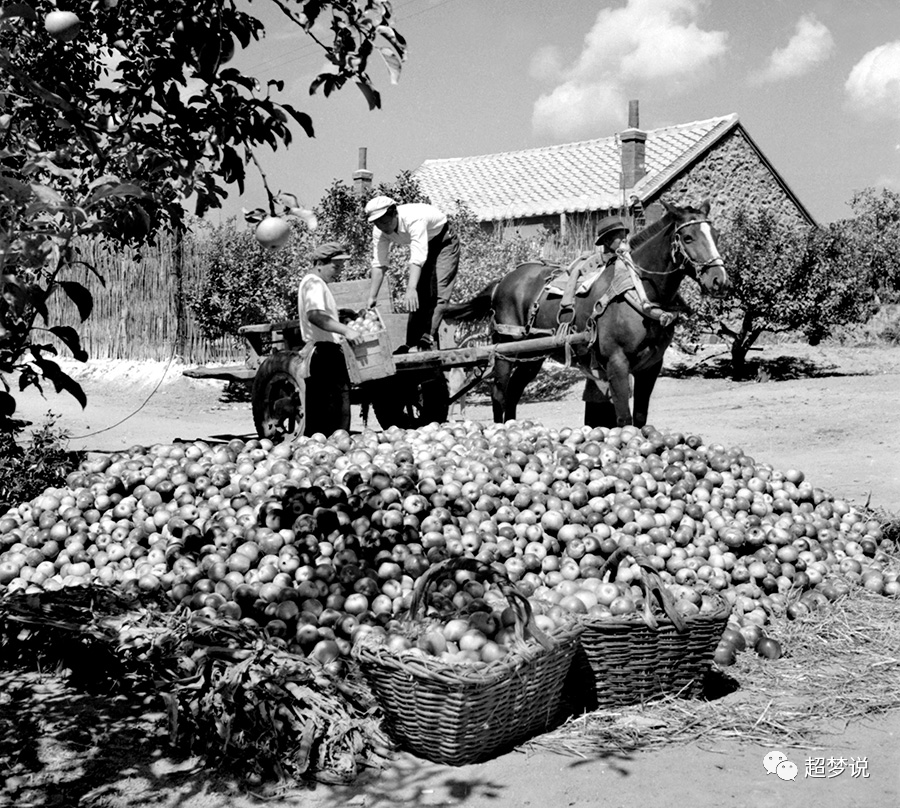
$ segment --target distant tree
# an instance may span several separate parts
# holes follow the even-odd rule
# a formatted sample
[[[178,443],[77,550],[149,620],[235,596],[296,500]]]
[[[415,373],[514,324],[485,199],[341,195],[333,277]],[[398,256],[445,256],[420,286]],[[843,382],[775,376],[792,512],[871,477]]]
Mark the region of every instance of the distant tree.
[[[500,229],[484,229],[464,203],[458,202],[453,218],[461,244],[461,261],[459,277],[454,290],[454,301],[468,300],[489,284],[501,278],[522,262],[540,257],[543,238],[539,236],[533,239],[527,239],[515,233],[505,233]]]
[[[855,251],[857,270],[867,274],[873,289],[882,303],[900,303],[900,192],[887,189],[868,188],[853,195],[850,204],[854,216],[839,223],[843,236]]]
[[[745,376],[747,354],[764,332],[801,332],[814,345],[840,325],[858,320],[869,311],[872,296],[866,275],[857,270],[855,248],[846,240],[842,226],[834,225],[825,228],[789,226],[769,210],[755,211],[740,208],[722,229],[721,248],[733,286],[732,292],[723,299],[693,297],[691,301],[696,308],[695,328],[702,327],[717,333],[730,343],[732,375],[736,380]]]
[[[45,379],[85,402],[82,390],[51,358],[57,349],[44,335],[47,331],[66,344],[76,358],[86,358],[75,329],[65,326],[37,327],[37,317],[47,320],[46,298],[59,291],[73,300],[83,321],[91,312],[92,298],[83,286],[64,277],[76,260],[73,244],[79,238],[102,238],[115,248],[138,247],[162,229],[184,230],[184,200],[193,199],[198,216],[219,205],[229,185],[243,190],[246,165],[256,162],[256,149],[287,146],[292,140],[291,121],[311,136],[314,130],[309,116],[271,97],[284,83],[272,80],[264,84],[229,65],[238,43],[243,49],[265,34],[260,20],[226,0],[69,0],[61,12],[53,0],[3,3],[0,18],[0,428],[14,428],[15,401],[6,376],[17,372],[21,385],[38,385]],[[270,0],[283,12],[285,23],[299,28],[321,47],[330,67],[314,79],[309,91],[329,94],[352,81],[372,108],[381,103],[367,70],[376,52],[395,81],[406,48],[403,39],[391,26],[390,4],[376,0]],[[285,212],[280,189],[272,189],[263,175],[270,215]]]

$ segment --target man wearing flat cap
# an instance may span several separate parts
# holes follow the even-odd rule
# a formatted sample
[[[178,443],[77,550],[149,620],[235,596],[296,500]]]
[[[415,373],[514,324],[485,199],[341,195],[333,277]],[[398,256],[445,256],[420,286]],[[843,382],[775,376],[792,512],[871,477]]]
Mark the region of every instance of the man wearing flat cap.
[[[435,206],[423,203],[398,204],[391,198],[383,195],[372,198],[365,207],[368,220],[373,226],[373,255],[370,290],[368,304],[374,305],[389,263],[390,250],[393,245],[409,246],[409,279],[404,297],[409,316],[407,327],[406,345],[413,350],[429,350],[436,347],[438,330],[451,297],[459,266],[460,250],[457,236],[446,215]]]
[[[321,432],[327,435],[338,429],[350,429],[349,378],[340,342],[342,337],[352,343],[360,340],[361,334],[350,326],[340,322],[338,307],[328,284],[334,281],[350,256],[345,245],[334,242],[325,242],[312,251],[312,265],[310,270],[301,280],[298,290],[298,304],[301,336],[306,344],[313,345],[306,390],[306,435]]]

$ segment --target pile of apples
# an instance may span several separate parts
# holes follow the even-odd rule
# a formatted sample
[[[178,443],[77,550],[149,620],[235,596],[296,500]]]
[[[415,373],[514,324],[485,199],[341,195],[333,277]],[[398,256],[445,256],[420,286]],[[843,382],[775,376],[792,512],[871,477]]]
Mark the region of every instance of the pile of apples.
[[[859,586],[891,596],[900,595],[897,562],[878,522],[806,480],[799,470],[780,471],[743,453],[690,435],[645,428],[555,430],[527,421],[488,426],[463,421],[422,427],[314,436],[276,445],[267,440],[163,444],[90,458],[59,487],[0,514],[0,594],[58,589],[97,581],[165,595],[202,616],[261,626],[292,649],[329,663],[346,654],[362,635],[374,632],[400,647],[446,659],[487,662],[508,653],[508,615],[475,580],[453,579],[440,596],[458,615],[413,643],[392,622],[408,608],[417,578],[443,559],[469,555],[501,570],[532,603],[545,628],[575,614],[597,618],[638,616],[643,604],[637,564],[619,563],[614,575],[604,574],[604,562],[620,545],[646,556],[686,617],[708,612],[719,595],[732,607],[729,626],[754,647],[764,626],[774,618],[800,618]]]

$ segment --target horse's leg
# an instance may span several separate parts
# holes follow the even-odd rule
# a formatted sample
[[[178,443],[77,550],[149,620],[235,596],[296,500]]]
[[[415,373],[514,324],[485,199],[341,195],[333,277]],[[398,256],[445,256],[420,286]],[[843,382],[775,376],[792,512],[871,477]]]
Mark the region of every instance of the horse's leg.
[[[630,368],[628,360],[623,351],[619,350],[614,352],[607,362],[606,367],[606,374],[611,387],[613,403],[615,407],[617,426],[621,427],[632,424],[630,401],[630,387],[629,380]]]
[[[584,392],[582,397],[585,403],[584,408],[584,424],[589,427],[615,427],[617,418],[614,405],[610,396],[610,391],[608,383],[604,381],[598,382],[591,379],[586,379]]]
[[[512,369],[511,363],[501,356],[497,356],[494,361],[492,391],[491,395],[494,423],[503,423],[506,419],[507,395]]]
[[[512,371],[506,391],[506,399],[505,420],[515,420],[517,406],[528,383],[534,380],[541,368],[543,359],[530,362],[514,362]]]
[[[656,364],[634,373],[634,409],[633,422],[635,426],[642,427],[646,425],[648,416],[650,399],[656,382],[662,369],[662,360]]]

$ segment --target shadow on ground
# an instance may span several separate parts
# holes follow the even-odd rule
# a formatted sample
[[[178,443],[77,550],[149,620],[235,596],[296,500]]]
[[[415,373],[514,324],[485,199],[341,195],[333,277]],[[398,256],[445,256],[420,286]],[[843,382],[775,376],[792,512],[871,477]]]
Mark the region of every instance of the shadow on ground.
[[[786,355],[762,358],[748,358],[744,372],[738,379],[733,379],[731,365],[730,354],[727,350],[720,354],[714,354],[702,359],[684,361],[663,369],[662,376],[679,379],[701,378],[708,379],[730,379],[737,381],[765,382],[859,375],[866,375],[862,372],[855,374],[840,370],[837,365],[825,362],[815,362],[806,358]]]

